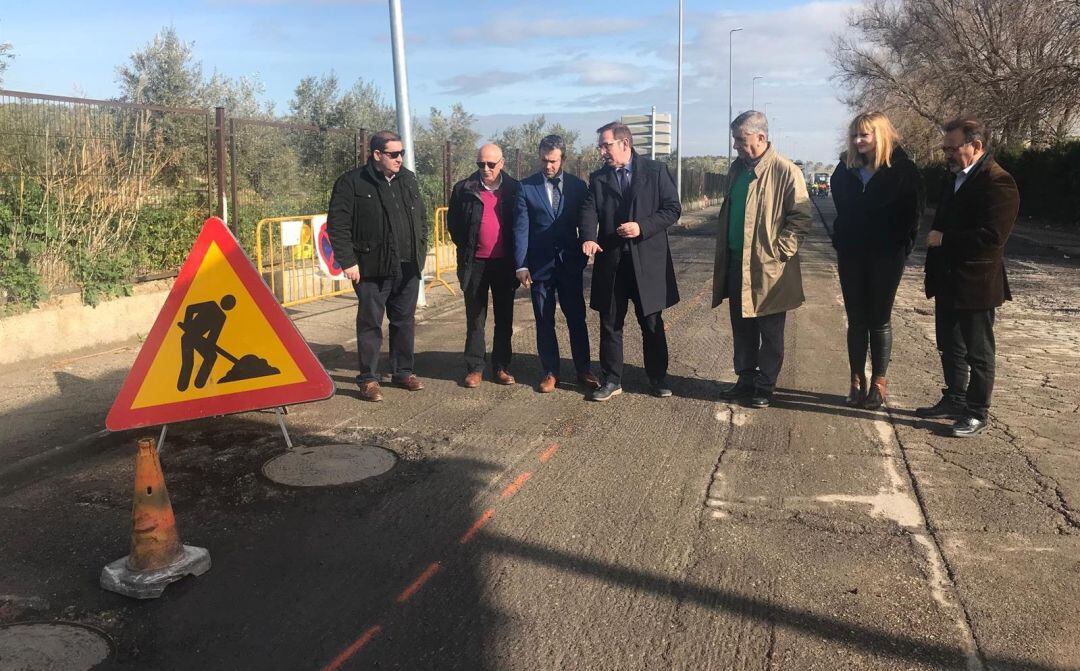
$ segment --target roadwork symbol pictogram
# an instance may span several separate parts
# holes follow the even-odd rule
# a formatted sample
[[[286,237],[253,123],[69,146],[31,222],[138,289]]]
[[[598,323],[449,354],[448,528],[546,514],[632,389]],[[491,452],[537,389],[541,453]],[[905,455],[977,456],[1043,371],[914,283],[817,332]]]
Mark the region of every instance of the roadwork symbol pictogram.
[[[225,225],[217,218],[209,218],[204,225],[107,418],[106,426],[113,431],[325,399],[333,394],[334,384]]]

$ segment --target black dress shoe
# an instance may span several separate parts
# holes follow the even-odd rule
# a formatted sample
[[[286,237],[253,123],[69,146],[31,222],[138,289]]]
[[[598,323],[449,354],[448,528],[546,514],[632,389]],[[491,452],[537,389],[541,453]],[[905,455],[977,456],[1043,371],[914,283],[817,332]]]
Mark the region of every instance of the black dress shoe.
[[[733,401],[747,398],[753,395],[755,388],[753,384],[745,383],[740,381],[727,387],[719,392],[720,399],[729,401]]]
[[[756,408],[766,408],[770,406],[773,392],[759,389],[755,389],[748,401],[749,407]]]
[[[950,434],[954,437],[969,437],[977,435],[983,432],[987,427],[987,421],[973,417],[967,416],[959,419],[954,423],[950,430]]]
[[[672,397],[672,392],[663,381],[650,381],[649,386],[649,392],[652,396],[660,398]]]
[[[949,399],[943,397],[935,405],[916,408],[914,412],[917,417],[928,419],[941,419],[945,418],[954,419],[961,419],[964,415],[965,408],[961,405]]]
[[[603,402],[608,400],[614,396],[621,394],[622,390],[621,386],[610,382],[606,382],[597,389],[592,391],[588,396],[589,400]]]

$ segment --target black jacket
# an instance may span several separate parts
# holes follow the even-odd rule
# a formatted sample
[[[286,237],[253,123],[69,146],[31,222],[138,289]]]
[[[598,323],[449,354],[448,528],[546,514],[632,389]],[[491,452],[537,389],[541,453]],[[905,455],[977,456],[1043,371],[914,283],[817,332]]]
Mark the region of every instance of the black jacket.
[[[457,249],[459,282],[463,286],[467,285],[473,265],[483,213],[483,205],[479,194],[483,188],[479,170],[465,179],[458,182],[453,188],[447,214],[447,228]],[[502,177],[499,219],[504,253],[512,265],[515,257],[513,224],[516,214],[516,205],[521,183],[503,172]]]
[[[897,147],[892,153],[890,166],[882,166],[864,186],[856,169],[848,169],[842,156],[829,182],[837,213],[833,233],[833,246],[841,253],[852,253],[892,255],[902,249],[909,254],[914,244],[925,205],[925,192],[919,170],[903,149]]]
[[[415,241],[415,258],[406,258],[413,250],[398,250],[389,217],[385,210],[383,199],[391,187],[370,161],[366,165],[350,170],[339,177],[334,184],[328,209],[327,230],[336,260],[343,269],[358,264],[362,276],[375,278],[401,275],[400,263],[413,261],[416,265],[418,276],[422,270],[427,252],[427,230],[425,212],[415,174],[403,167],[394,179],[400,180],[406,216],[411,225]]]
[[[950,174],[944,181],[942,194],[931,229],[943,232],[942,246],[927,249],[925,272],[926,295],[946,302],[956,309],[981,310],[996,308],[1011,297],[1003,260],[1004,247],[1017,219],[1020,198],[1016,184],[1011,175],[998,165],[991,156],[986,155],[972,170],[960,188],[954,192],[955,176]]]
[[[592,309],[605,313],[612,309],[615,279],[625,240],[616,233],[618,226],[628,221],[637,221],[641,230],[640,235],[629,242],[635,276],[644,314],[652,314],[677,303],[679,296],[666,230],[681,217],[680,199],[670,172],[665,164],[645,158],[633,151],[629,202],[622,196],[615,170],[608,165],[590,174],[589,194],[582,208],[580,227],[583,240],[597,242],[602,249],[595,257],[590,304]]]

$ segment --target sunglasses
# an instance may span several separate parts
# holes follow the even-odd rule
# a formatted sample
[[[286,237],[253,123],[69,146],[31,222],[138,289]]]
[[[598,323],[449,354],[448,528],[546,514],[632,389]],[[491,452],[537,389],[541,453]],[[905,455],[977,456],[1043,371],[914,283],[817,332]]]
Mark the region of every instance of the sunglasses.
[[[487,161],[477,161],[476,165],[478,169],[482,169],[486,167],[493,170],[498,165],[501,160],[495,162]]]
[[[379,152],[383,155],[388,157],[392,159],[396,159],[404,155],[404,150],[400,150],[398,151],[388,151],[390,152],[383,151]]]

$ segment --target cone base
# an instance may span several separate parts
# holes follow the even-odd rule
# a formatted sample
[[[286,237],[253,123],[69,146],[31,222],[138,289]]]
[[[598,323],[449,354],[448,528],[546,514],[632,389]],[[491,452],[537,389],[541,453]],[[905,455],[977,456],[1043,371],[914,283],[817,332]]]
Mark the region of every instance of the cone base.
[[[148,599],[160,597],[168,585],[188,575],[198,576],[208,571],[211,566],[210,554],[206,548],[183,545],[176,561],[169,565],[159,569],[143,571],[135,571],[128,568],[126,556],[111,563],[103,568],[100,578],[100,587],[133,598]]]

